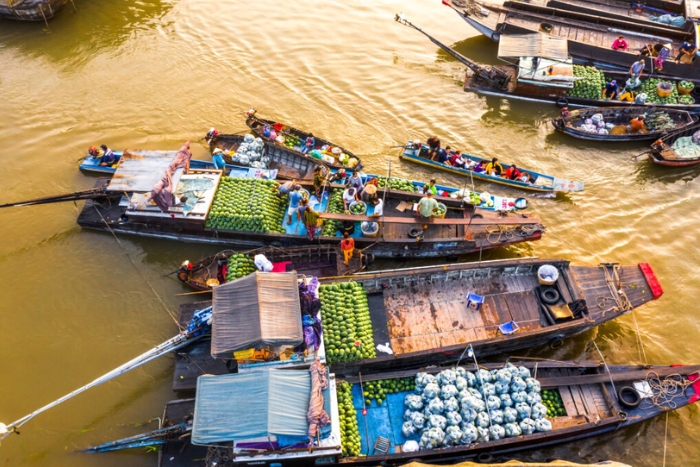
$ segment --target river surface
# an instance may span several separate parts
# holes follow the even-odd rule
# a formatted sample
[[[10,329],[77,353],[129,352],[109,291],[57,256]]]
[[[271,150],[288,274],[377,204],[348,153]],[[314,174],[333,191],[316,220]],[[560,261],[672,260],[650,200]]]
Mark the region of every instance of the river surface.
[[[700,362],[698,307],[699,169],[664,169],[628,159],[645,148],[632,143],[607,148],[555,134],[548,120],[558,114],[554,106],[480,97],[462,91],[463,67],[418,33],[392,21],[397,12],[475,60],[495,64],[497,47],[436,0],[317,2],[167,0],[75,0],[76,12],[70,3],[48,26],[0,20],[0,203],[92,188],[96,177],[79,173],[77,161],[91,144],[107,143],[111,148],[175,149],[191,138],[195,158],[210,157],[200,139],[212,125],[229,133],[245,130],[243,112],[253,105],[260,114],[310,130],[361,154],[369,171],[384,174],[390,160],[392,175],[428,180],[430,171],[398,160],[397,144],[438,134],[444,143],[468,152],[487,155],[586,184],[584,193],[553,197],[531,197],[531,209],[549,228],[542,241],[485,254],[488,259],[527,256],[562,257],[583,265],[650,262],[665,290],[664,297],[637,310],[636,317],[647,360],[659,364]],[[3,209],[0,213],[0,422],[9,423],[94,379],[177,333],[171,315],[181,303],[203,296],[175,297],[189,290],[168,274],[182,262],[215,253],[217,248],[84,231],[75,223],[83,203]],[[171,392],[172,358],[164,357],[36,417],[0,445],[0,466],[155,466],[156,454],[143,451],[98,455],[80,454],[80,448],[155,428],[166,401],[177,396]],[[663,417],[628,430],[520,456],[525,459],[565,458],[571,461],[612,459],[640,467],[663,465],[665,421]],[[528,355],[577,359],[593,339],[609,363],[641,362],[634,317],[629,315],[568,342],[560,350],[530,349]],[[666,466],[697,466],[700,453],[697,407],[688,407],[668,416]],[[461,186],[465,181],[456,176],[435,173],[440,183]],[[478,183],[477,188],[513,196],[525,194]]]

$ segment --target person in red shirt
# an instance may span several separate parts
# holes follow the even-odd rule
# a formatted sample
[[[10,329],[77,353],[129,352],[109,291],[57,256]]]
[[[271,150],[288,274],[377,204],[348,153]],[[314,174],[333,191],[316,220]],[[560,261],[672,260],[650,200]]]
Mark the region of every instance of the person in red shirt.
[[[340,243],[340,247],[344,255],[344,264],[349,266],[349,260],[353,257],[354,247],[354,239],[349,236],[348,232],[343,232],[343,239]]]
[[[642,132],[646,129],[644,121],[645,118],[644,115],[641,115],[631,120],[630,119],[629,131],[632,133],[637,133]]]
[[[620,50],[624,51],[627,50],[628,46],[627,42],[625,41],[623,36],[621,35],[613,42],[612,47],[615,50]]]
[[[521,174],[521,173],[517,168],[515,164],[512,164],[505,172],[505,178],[506,178],[510,180],[514,180],[518,179]]]

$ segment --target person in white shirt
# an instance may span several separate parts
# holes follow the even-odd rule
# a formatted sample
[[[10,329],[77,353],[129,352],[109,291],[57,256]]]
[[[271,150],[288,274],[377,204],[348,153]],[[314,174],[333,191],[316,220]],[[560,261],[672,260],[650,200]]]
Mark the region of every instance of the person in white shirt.
[[[348,210],[350,204],[357,200],[357,191],[354,187],[350,187],[345,190],[344,191],[342,196],[345,210]]]
[[[382,199],[378,198],[376,198],[372,203],[374,207],[373,216],[377,217],[381,217],[383,214],[383,206],[384,204]]]

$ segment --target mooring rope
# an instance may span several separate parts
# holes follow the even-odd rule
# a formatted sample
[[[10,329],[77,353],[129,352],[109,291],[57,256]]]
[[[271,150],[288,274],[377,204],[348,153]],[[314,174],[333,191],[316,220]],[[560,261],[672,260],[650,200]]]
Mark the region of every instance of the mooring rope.
[[[685,380],[684,377],[677,373],[666,376],[662,379],[656,372],[650,371],[647,375],[644,381],[648,384],[651,390],[651,397],[645,398],[641,401],[647,405],[643,408],[661,407],[665,405],[673,409],[677,408],[676,399],[685,395],[686,388],[690,386],[693,382],[689,380]]]

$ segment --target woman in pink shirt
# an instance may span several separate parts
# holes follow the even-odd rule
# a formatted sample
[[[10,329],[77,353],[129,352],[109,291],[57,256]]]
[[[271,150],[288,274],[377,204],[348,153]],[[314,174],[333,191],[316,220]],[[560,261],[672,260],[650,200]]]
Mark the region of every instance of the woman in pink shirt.
[[[615,50],[620,50],[624,51],[628,48],[628,44],[627,43],[624,39],[622,35],[621,35],[613,42],[612,47]]]

